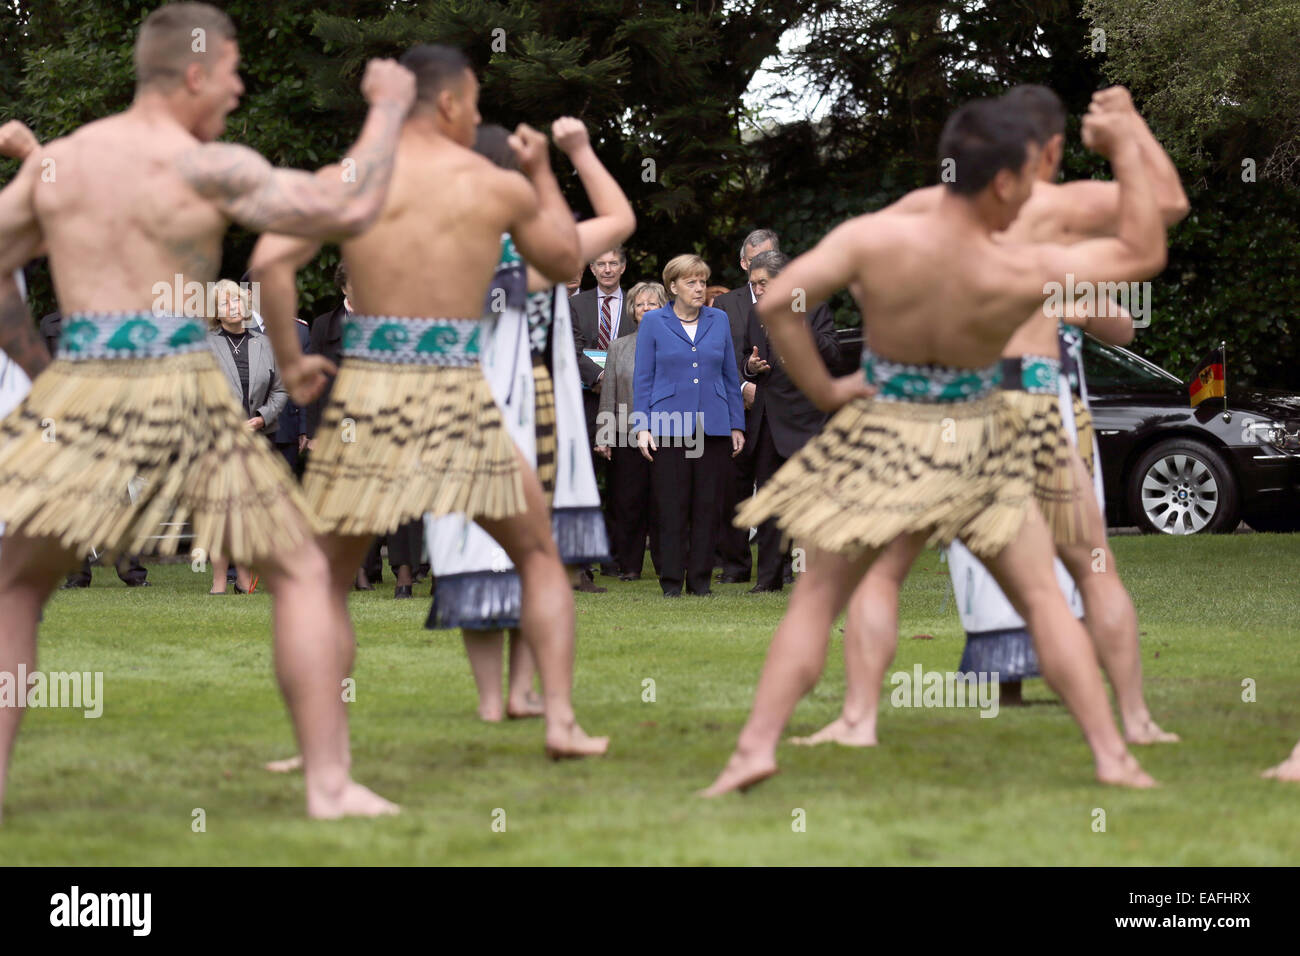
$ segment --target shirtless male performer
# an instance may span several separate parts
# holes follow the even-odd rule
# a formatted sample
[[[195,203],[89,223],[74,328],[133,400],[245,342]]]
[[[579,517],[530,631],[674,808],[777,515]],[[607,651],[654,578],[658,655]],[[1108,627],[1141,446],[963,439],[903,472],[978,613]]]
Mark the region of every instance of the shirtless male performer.
[[[138,553],[168,514],[192,522],[195,547],[263,568],[273,595],[276,671],[307,763],[306,802],[309,817],[372,815],[396,808],[349,778],[346,711],[332,668],[322,666],[320,633],[331,631],[325,560],[313,537],[313,524],[283,460],[248,429],[204,341],[206,303],[196,311],[179,302],[160,308],[158,288],[217,278],[223,234],[233,220],[249,228],[338,238],[363,230],[379,212],[391,173],[396,139],[415,92],[411,74],[388,60],[369,63],[362,87],[371,109],[351,155],[357,175],[324,180],[299,171],[273,169],[260,155],[240,145],[214,143],[243,91],[234,25],[223,12],[202,3],[179,3],[155,9],[141,26],[135,47],[136,93],[131,107],[33,151],[0,199],[0,344],[34,380],[32,392],[0,425],[0,518],[8,527],[0,559],[0,671],[34,670],[38,613],[65,571],[93,547],[111,553]],[[31,258],[47,242],[55,289],[64,320],[59,356],[52,364],[8,273]],[[0,798],[23,708],[0,708]],[[126,501],[120,489],[136,473],[147,480],[136,502]],[[322,361],[308,357],[298,375]]]
[[[1117,700],[1128,744],[1177,742],[1178,736],[1162,730],[1152,718],[1144,698],[1136,612],[1107,541],[1105,521],[1096,497],[1089,492],[1093,482],[1077,448],[1063,432],[1058,398],[1058,323],[1061,318],[1113,344],[1126,345],[1133,337],[1132,319],[1117,307],[1107,314],[1055,313],[1043,301],[1003,349],[1003,388],[1022,404],[1047,403],[1036,416],[1045,423],[1039,429],[1039,490],[1050,495],[1051,473],[1063,453],[1072,473],[1070,484],[1079,492],[1066,501],[1040,501],[1040,507],[1079,508],[1071,517],[1078,533],[1056,536],[1056,551],[1079,590],[1085,613],[1085,624]],[[1120,216],[1120,185],[1114,181],[1082,180],[1057,184],[1064,144],[1065,110],[1058,97],[1044,86],[1028,85],[1011,89],[1001,100],[1022,112],[1035,129],[1035,140],[1042,148],[1033,191],[1008,230],[997,237],[1012,243],[1054,243],[1065,245],[1116,234]],[[896,652],[898,637],[898,595],[911,562],[903,548],[894,548],[876,562],[850,601],[844,632],[846,687],[842,715],[814,734],[790,742],[809,745],[832,742],[848,746],[875,746],[881,681]],[[1096,103],[1127,115],[1164,227],[1173,227],[1190,209],[1175,167],[1136,110],[1126,89],[1115,86],[1095,94]],[[914,191],[888,208],[898,213],[933,213],[944,191],[941,185]],[[1043,398],[1027,394],[1019,383],[1034,377],[1032,371],[1045,372],[1037,383]],[[1094,446],[1089,424],[1080,429],[1080,445]]]
[[[341,243],[358,310],[345,324],[343,359],[304,478],[304,491],[326,529],[322,544],[331,564],[335,609],[344,614],[354,574],[372,538],[425,513],[470,515],[500,543],[520,573],[522,590],[521,630],[536,659],[543,687],[546,753],[554,758],[603,754],[609,740],[587,736],[576,721],[571,702],[575,621],[572,593],[551,532],[549,510],[536,476],[508,435],[477,357],[485,295],[500,257],[502,234],[509,232],[524,258],[553,282],[563,282],[582,265],[574,221],[550,169],[545,136],[521,124],[512,140],[523,174],[499,168],[472,150],[478,123],[478,80],[462,52],[444,46],[414,46],[400,61],[416,75],[416,103],[402,130],[389,198],[373,228]],[[296,298],[295,270],[315,256],[321,243],[267,235],[256,246],[249,267],[261,287],[269,333],[280,362],[297,362],[299,346],[292,329]],[[303,405],[324,387],[323,373],[309,382],[286,381],[294,400]],[[340,644],[343,673],[351,666],[354,645],[350,635]]]
[[[808,570],[800,577],[771,645],[751,714],[729,763],[704,796],[749,787],[776,772],[776,743],[800,698],[813,687],[824,665],[830,627],[873,562],[884,553],[900,553],[906,567],[926,544],[961,539],[986,562],[1033,634],[1045,676],[1067,704],[1093,753],[1098,780],[1140,788],[1155,785],[1128,751],[1116,727],[1087,634],[1070,613],[1052,572],[1050,531],[1031,496],[1032,473],[1022,419],[995,393],[1001,350],[1026,316],[1042,305],[1044,284],[1072,275],[1087,281],[1134,281],[1156,274],[1165,264],[1164,234],[1128,117],[1094,102],[1084,123],[1084,143],[1110,159],[1122,192],[1119,235],[1072,245],[996,243],[992,235],[1009,227],[1032,190],[1039,163],[1032,127],[1020,111],[994,99],[964,105],[946,123],[937,155],[955,162],[955,175],[931,213],[912,215],[883,211],[847,221],[787,267],[758,308],[791,377],[817,406],[836,413],[820,434],[791,459],[737,516],[736,522],[754,524],[774,515],[781,529],[808,549]],[[832,380],[820,360],[805,321],[793,309],[803,301],[819,301],[852,284],[863,314],[873,317],[861,375]],[[868,384],[879,397],[864,397]]]

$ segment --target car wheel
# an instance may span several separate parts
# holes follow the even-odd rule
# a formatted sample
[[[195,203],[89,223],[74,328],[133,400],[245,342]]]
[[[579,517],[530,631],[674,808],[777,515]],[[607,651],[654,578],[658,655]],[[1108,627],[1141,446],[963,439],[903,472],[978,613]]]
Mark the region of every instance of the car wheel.
[[[1219,454],[1206,444],[1189,439],[1178,438],[1160,442],[1149,449],[1140,457],[1129,478],[1128,501],[1130,511],[1140,528],[1147,533],[1159,532],[1178,535],[1232,532],[1239,520],[1238,493],[1235,478]]]

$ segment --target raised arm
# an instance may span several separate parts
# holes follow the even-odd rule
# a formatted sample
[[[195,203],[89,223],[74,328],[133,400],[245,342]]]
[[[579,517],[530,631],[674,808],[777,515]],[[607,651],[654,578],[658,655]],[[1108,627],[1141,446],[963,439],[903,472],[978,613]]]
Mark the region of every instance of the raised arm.
[[[33,188],[39,177],[37,152],[30,152],[15,179],[0,192],[0,347],[32,380],[50,363],[50,354],[34,323],[12,273],[23,266],[39,253],[45,241],[33,205]]]
[[[862,376],[856,373],[834,381],[823,362],[806,317],[807,303],[822,302],[855,279],[855,264],[864,231],[881,214],[868,214],[843,223],[825,236],[814,249],[795,259],[772,281],[757,307],[760,320],[766,329],[772,346],[790,378],[820,410],[833,411],[854,397],[872,394]]]
[[[1043,282],[1067,283],[1067,276],[1073,276],[1073,282],[1125,282],[1149,279],[1164,269],[1167,256],[1166,235],[1150,184],[1133,125],[1125,111],[1101,107],[1095,99],[1083,125],[1084,144],[1110,159],[1119,189],[1119,214],[1115,237],[1088,240],[1071,246],[1043,245],[1036,247],[1038,262],[1043,270]]]
[[[581,260],[585,263],[596,258],[599,254],[622,244],[636,229],[636,218],[629,201],[617,182],[599,160],[590,144],[587,128],[579,119],[563,117],[553,123],[552,131],[556,144],[569,158],[578,174],[593,209],[593,217],[577,224]]]
[[[414,75],[391,60],[372,60],[368,65],[361,89],[371,107],[358,139],[340,165],[336,177],[323,177],[298,170],[276,169],[255,151],[236,144],[215,143],[195,147],[180,156],[177,169],[188,184],[232,220],[255,232],[272,232],[323,239],[344,238],[364,231],[381,211],[391,176],[397,139],[414,96]]]
[[[520,169],[531,185],[527,190],[522,182],[512,188],[511,200],[514,212],[508,229],[523,257],[552,282],[560,282],[571,278],[582,266],[577,232],[569,209],[550,168],[546,136],[521,123],[509,141],[517,156]]]

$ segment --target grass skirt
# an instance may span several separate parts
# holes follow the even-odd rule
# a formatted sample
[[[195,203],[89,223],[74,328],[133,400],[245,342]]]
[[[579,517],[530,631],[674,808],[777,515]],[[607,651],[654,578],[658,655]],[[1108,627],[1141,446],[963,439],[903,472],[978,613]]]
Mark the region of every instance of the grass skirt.
[[[1090,412],[1080,396],[1072,394],[1073,410],[1077,436],[1077,450],[1090,476],[1094,474],[1095,468],[1095,456],[1094,451],[1095,433]]]
[[[304,474],[304,491],[323,525],[331,532],[348,535],[383,535],[428,512],[438,516],[460,512],[476,517],[503,518],[524,512],[523,486],[514,447],[481,367],[399,364],[348,357],[343,360]]]
[[[1030,500],[1031,466],[1024,449],[1024,428],[1016,412],[995,392],[972,400],[953,402],[915,402],[857,399],[845,406],[739,510],[734,524],[745,529],[774,517],[783,532],[798,543],[849,555],[881,547],[905,533],[929,531],[929,544],[945,545],[958,537],[975,553],[992,558],[1014,539],[1021,526]]]
[[[179,543],[176,536],[157,539],[162,521],[191,522],[194,548],[245,565],[295,546],[316,528],[285,462],[264,437],[248,430],[226,379],[208,350],[155,358],[56,360],[37,377],[28,396],[0,425],[0,519],[26,535],[51,537],[82,555],[93,549],[111,554],[175,554]],[[127,494],[127,483],[138,478],[144,482],[133,503]]]
[[[546,501],[551,504],[555,491],[557,468],[556,413],[553,381],[545,362],[539,357],[534,357],[533,363],[535,404],[536,470]]]
[[[1057,544],[1074,544],[1081,539],[1083,526],[1081,496],[1091,490],[1077,488],[1072,464],[1077,451],[1062,421],[1060,398],[1057,393],[1036,394],[1006,389],[1001,395],[1017,412],[1025,424],[1027,444],[1033,467],[1033,494]],[[1091,441],[1089,437],[1086,463],[1091,457]],[[1082,404],[1075,404],[1076,417]],[[1083,445],[1081,428],[1080,452]]]

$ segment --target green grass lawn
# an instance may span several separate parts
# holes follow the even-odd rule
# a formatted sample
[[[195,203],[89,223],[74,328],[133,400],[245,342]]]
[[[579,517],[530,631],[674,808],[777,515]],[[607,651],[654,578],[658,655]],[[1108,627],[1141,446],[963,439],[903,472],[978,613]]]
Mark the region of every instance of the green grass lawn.
[[[210,577],[181,564],[150,568],[153,588],[128,591],[107,568],[96,568],[92,589],[57,593],[42,628],[40,669],[104,671],[104,714],[97,721],[70,710],[29,710],[18,743],[0,839],[0,864],[1128,864],[1149,865],[1295,864],[1300,843],[1300,785],[1261,780],[1258,772],[1284,758],[1300,736],[1300,535],[1239,535],[1201,538],[1123,537],[1113,546],[1138,608],[1149,702],[1157,719],[1185,742],[1138,752],[1160,789],[1130,793],[1094,784],[1088,752],[1072,720],[1039,680],[1026,684],[1033,705],[981,720],[976,710],[883,709],[880,747],[870,750],[780,748],[782,774],[747,795],[703,802],[692,795],[711,781],[731,751],[785,596],[744,594],[748,585],[717,585],[714,598],[664,601],[653,578],[630,584],[606,579],[608,595],[578,595],[577,710],[588,731],[613,735],[605,759],[554,765],[543,757],[540,721],[487,725],[474,718],[475,692],[457,633],[423,630],[428,599],[394,602],[390,586],[352,597],[360,644],[352,716],[354,776],[405,808],[396,819],[315,823],[303,818],[302,779],[265,773],[261,762],[293,753],[292,735],[271,671],[267,596],[207,597]],[[903,594],[898,669],[954,670],[964,643],[945,571],[935,551],[923,554]],[[792,718],[791,733],[809,733],[837,714],[844,684],[838,632],[823,680]],[[1257,702],[1242,702],[1243,679],[1256,681]],[[193,809],[206,813],[206,832],[191,831]],[[1094,808],[1106,811],[1106,833],[1093,832]],[[641,700],[646,677],[656,681],[656,702]],[[505,810],[505,833],[491,828],[497,808]],[[805,810],[805,832],[792,829],[795,809]]]

